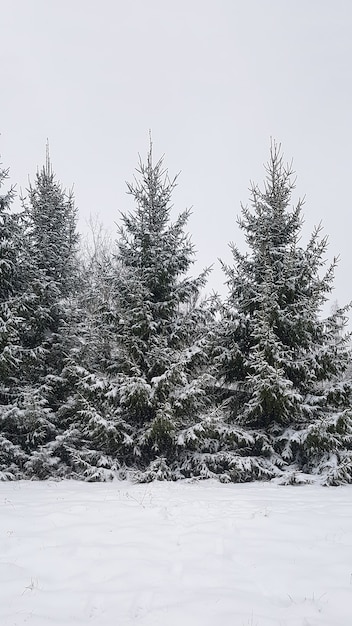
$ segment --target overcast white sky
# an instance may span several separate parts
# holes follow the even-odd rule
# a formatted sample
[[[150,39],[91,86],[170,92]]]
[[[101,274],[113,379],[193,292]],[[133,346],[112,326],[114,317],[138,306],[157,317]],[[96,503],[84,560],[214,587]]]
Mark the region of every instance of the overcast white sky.
[[[198,252],[195,272],[215,262],[209,286],[223,293],[223,276],[216,258],[231,261],[227,242],[240,239],[236,219],[242,202],[247,204],[249,181],[261,182],[264,176],[263,163],[267,160],[271,136],[281,143],[287,160],[293,159],[297,177],[297,195],[306,196],[304,238],[308,237],[314,225],[322,221],[330,242],[329,255],[341,255],[333,296],[342,304],[351,299],[350,269],[352,257],[351,233],[352,113],[352,2],[348,0],[62,0],[10,0],[1,4],[0,25],[1,98],[0,103],[0,151],[3,164],[11,169],[11,180],[23,189],[44,161],[46,140],[48,136],[54,170],[65,187],[74,185],[82,231],[90,214],[98,214],[102,222],[114,234],[120,210],[131,209],[124,182],[132,178],[139,154],[145,155],[148,147],[148,130],[152,130],[155,157],[164,154],[171,176],[180,171],[179,185],[174,196],[175,212],[193,206],[189,229]]]

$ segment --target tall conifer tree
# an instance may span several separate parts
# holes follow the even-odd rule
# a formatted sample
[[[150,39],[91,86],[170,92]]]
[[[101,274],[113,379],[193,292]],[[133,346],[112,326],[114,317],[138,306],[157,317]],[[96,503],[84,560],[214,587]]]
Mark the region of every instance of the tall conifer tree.
[[[149,478],[158,475],[171,476],[173,464],[176,460],[179,429],[192,422],[204,403],[204,382],[201,365],[205,357],[202,341],[206,311],[199,303],[200,290],[205,285],[207,270],[196,279],[188,276],[194,257],[194,249],[185,228],[189,215],[188,209],[171,222],[171,198],[177,179],[170,180],[161,159],[153,165],[151,145],[146,163],[139,162],[138,177],[127,187],[137,206],[133,212],[123,214],[118,243],[118,255],[120,270],[116,277],[116,334],[118,349],[113,367],[116,372],[116,395],[120,412],[132,429],[130,462],[138,463],[142,468],[150,463]]]
[[[14,188],[0,197],[0,477],[12,479],[25,477],[26,473],[26,465],[30,458],[31,452],[37,443],[41,426],[28,409],[29,404],[32,404],[33,390],[28,383],[28,376],[31,365],[39,355],[27,343],[26,337],[27,325],[33,303],[33,295],[30,288],[31,264],[26,250],[23,214],[10,211],[14,196]],[[8,177],[8,170],[0,170],[0,188]]]
[[[30,284],[32,295],[32,305],[26,319],[24,341],[27,348],[35,352],[35,357],[31,363],[28,382],[35,390],[29,411],[41,424],[41,435],[36,437],[37,445],[32,455],[32,460],[27,466],[28,471],[42,477],[53,472],[60,456],[60,444],[55,438],[63,429],[60,418],[61,406],[68,396],[69,384],[65,372],[68,356],[75,342],[74,331],[75,306],[74,297],[78,284],[78,263],[77,258],[78,236],[76,229],[76,210],[72,193],[67,193],[56,180],[51,164],[47,146],[46,163],[37,173],[34,183],[29,186],[27,198],[23,201],[26,230],[26,252],[31,261]]]
[[[0,479],[21,477],[21,469],[26,460],[26,456],[18,440],[16,425],[15,406],[18,393],[19,381],[19,371],[22,360],[20,336],[19,296],[21,279],[18,258],[18,253],[20,237],[20,225],[19,216],[10,212],[11,204],[14,198],[14,189],[12,188],[0,196]],[[8,179],[8,170],[0,169],[0,191]]]
[[[229,292],[221,310],[216,342],[213,352],[219,391],[223,399],[222,417],[212,422],[206,429],[208,440],[217,441],[220,452],[207,457],[208,465],[217,473],[223,473],[224,479],[245,480],[249,478],[275,475],[288,467],[308,472],[325,471],[327,481],[336,479],[338,472],[331,464],[343,465],[341,479],[346,480],[346,446],[350,448],[351,427],[350,390],[347,382],[342,383],[343,374],[350,360],[349,336],[344,331],[347,307],[336,311],[326,319],[322,319],[322,309],[332,290],[336,260],[324,271],[327,239],[320,237],[320,228],[315,229],[306,248],[301,247],[302,202],[291,208],[291,197],[294,186],[291,168],[284,165],[279,146],[273,143],[264,188],[252,187],[252,210],[243,207],[239,225],[245,236],[249,252],[242,254],[235,245],[231,245],[234,266],[223,265]]]

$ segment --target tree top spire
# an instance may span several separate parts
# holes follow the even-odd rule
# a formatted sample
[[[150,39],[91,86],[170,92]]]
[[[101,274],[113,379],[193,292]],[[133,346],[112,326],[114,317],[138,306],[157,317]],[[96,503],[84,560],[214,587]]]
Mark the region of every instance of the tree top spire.
[[[50,158],[49,140],[47,137],[46,146],[46,152],[45,171],[46,175],[49,176],[51,175],[52,171],[51,163]]]

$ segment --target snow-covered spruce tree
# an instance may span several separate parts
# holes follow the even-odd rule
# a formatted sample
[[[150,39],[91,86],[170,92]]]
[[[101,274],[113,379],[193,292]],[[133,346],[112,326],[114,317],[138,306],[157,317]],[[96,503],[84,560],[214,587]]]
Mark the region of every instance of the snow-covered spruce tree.
[[[249,252],[243,255],[235,245],[231,245],[234,266],[223,265],[229,292],[223,305],[213,348],[220,402],[215,415],[191,429],[189,436],[193,442],[194,454],[189,466],[198,465],[204,475],[220,474],[223,480],[241,481],[256,478],[269,478],[284,473],[288,481],[298,480],[297,472],[322,474],[326,483],[352,481],[352,432],[350,387],[343,374],[351,358],[349,335],[345,333],[347,307],[335,310],[326,320],[321,317],[322,308],[332,289],[336,261],[324,272],[327,238],[320,238],[320,228],[315,229],[306,248],[301,247],[302,202],[291,208],[291,195],[294,187],[291,168],[284,165],[279,147],[274,143],[271,148],[264,190],[252,185],[252,210],[243,207],[239,225],[245,236]]]
[[[15,478],[21,476],[21,469],[27,458],[20,445],[16,436],[12,415],[18,391],[19,377],[19,368],[21,361],[21,349],[19,337],[19,328],[20,320],[18,312],[18,295],[20,288],[20,282],[18,262],[17,258],[20,240],[20,227],[19,216],[10,212],[10,207],[14,197],[14,191],[12,187],[8,192],[0,196],[0,479]],[[0,169],[0,191],[8,177],[8,170]]]
[[[30,260],[30,275],[28,280],[31,293],[31,305],[24,320],[23,345],[35,355],[28,364],[26,375],[28,390],[24,403],[23,410],[32,421],[33,433],[27,436],[34,442],[30,461],[26,465],[27,474],[42,478],[54,472],[62,446],[54,437],[62,431],[63,426],[60,422],[60,409],[68,393],[69,383],[64,373],[68,356],[75,342],[75,327],[74,320],[75,304],[74,297],[78,284],[76,212],[72,193],[67,193],[55,179],[47,148],[47,156],[45,166],[37,172],[34,184],[30,185],[27,198],[23,200],[24,207],[25,233],[24,244],[25,252]]]
[[[26,414],[23,408],[28,389],[27,381],[28,365],[37,355],[25,345],[25,335],[26,323],[32,302],[32,296],[29,285],[30,267],[24,244],[25,234],[23,216],[19,213],[11,212],[11,205],[14,198],[14,189],[12,188],[4,195],[0,196],[0,390],[0,479],[12,479],[24,477],[26,462],[28,461],[33,440],[37,434],[34,429],[32,415]],[[8,171],[0,169],[0,188],[8,177]]]
[[[151,146],[146,163],[140,162],[138,176],[128,189],[136,204],[135,211],[122,214],[118,245],[118,269],[114,279],[115,309],[113,313],[116,349],[108,369],[110,376],[110,396],[116,404],[120,418],[129,426],[130,436],[126,439],[123,453],[126,465],[141,468],[140,480],[177,477],[178,434],[185,425],[191,424],[205,403],[204,385],[206,376],[203,371],[205,357],[202,341],[205,320],[207,315],[206,309],[199,301],[200,291],[206,280],[207,270],[197,278],[190,278],[187,273],[193,263],[194,253],[193,246],[185,229],[189,214],[188,210],[181,213],[173,224],[171,220],[171,198],[177,179],[170,180],[161,159],[153,166]]]

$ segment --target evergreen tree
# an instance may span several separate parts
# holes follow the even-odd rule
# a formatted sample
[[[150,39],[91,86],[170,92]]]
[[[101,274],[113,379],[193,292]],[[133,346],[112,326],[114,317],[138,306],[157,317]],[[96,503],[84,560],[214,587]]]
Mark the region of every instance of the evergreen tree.
[[[50,162],[48,147],[45,166],[37,172],[34,184],[29,187],[27,199],[23,199],[25,228],[24,247],[30,269],[28,279],[28,286],[31,291],[31,303],[23,324],[22,340],[24,346],[35,356],[27,364],[25,372],[30,395],[25,408],[32,421],[35,434],[31,458],[25,467],[28,473],[42,478],[53,473],[59,461],[61,447],[54,438],[62,431],[64,425],[60,423],[60,409],[67,396],[69,389],[69,382],[65,375],[65,368],[70,351],[77,340],[75,336],[75,295],[78,285],[78,263],[77,258],[78,236],[76,229],[76,211],[72,193],[67,193],[56,180]]]
[[[306,248],[300,246],[302,201],[290,209],[293,187],[291,167],[285,167],[278,145],[272,144],[264,190],[252,186],[252,210],[243,207],[239,225],[245,236],[249,251],[243,255],[236,246],[231,245],[234,261],[234,266],[223,265],[229,291],[228,296],[222,307],[213,353],[219,392],[222,397],[222,409],[219,416],[195,427],[200,457],[211,471],[223,475],[224,480],[245,480],[257,477],[270,477],[281,473],[282,469],[289,467],[307,472],[326,472],[326,482],[338,480],[339,469],[330,470],[332,462],[342,467],[341,480],[352,477],[351,455],[344,450],[351,448],[350,388],[346,381],[342,382],[344,372],[350,360],[349,336],[345,332],[347,307],[334,312],[326,319],[321,319],[322,308],[332,289],[336,260],[322,275],[328,239],[320,237],[320,227],[315,230]]]
[[[184,426],[192,422],[204,404],[204,375],[202,368],[205,357],[202,341],[202,335],[207,314],[205,307],[198,303],[201,288],[205,285],[207,270],[197,278],[190,278],[187,273],[193,263],[194,251],[189,235],[184,231],[190,211],[182,212],[173,224],[171,220],[171,198],[177,179],[170,180],[163,166],[162,158],[153,166],[151,146],[146,164],[140,162],[137,180],[127,188],[137,204],[134,212],[122,214],[122,224],[119,230],[118,251],[119,270],[115,277],[115,305],[114,322],[116,337],[116,352],[108,369],[115,381],[110,393],[115,399],[121,419],[130,426],[129,445],[126,449],[126,463],[144,469],[150,464],[142,479],[177,476],[178,435]]]
[[[30,296],[27,291],[28,267],[26,263],[26,256],[23,252],[23,223],[22,216],[18,213],[11,212],[11,205],[14,199],[14,187],[0,197],[0,479],[7,479],[21,478],[24,474],[24,468],[28,458],[28,439],[30,428],[23,415],[22,402],[25,392],[24,370],[30,353],[23,347],[23,326],[30,302]],[[8,178],[8,170],[0,169],[0,189]]]

